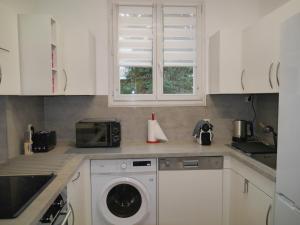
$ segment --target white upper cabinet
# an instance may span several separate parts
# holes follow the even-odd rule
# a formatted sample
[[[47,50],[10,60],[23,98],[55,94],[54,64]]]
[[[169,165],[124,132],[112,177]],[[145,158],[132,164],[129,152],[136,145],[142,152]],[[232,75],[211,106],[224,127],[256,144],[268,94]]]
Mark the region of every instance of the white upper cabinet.
[[[280,36],[281,24],[286,20],[300,11],[300,0],[291,0],[282,6],[261,19],[255,24],[247,28],[243,32],[225,30],[219,31],[210,38],[209,49],[209,80],[210,94],[255,93],[278,93],[280,82],[280,59],[279,55],[280,49]]]
[[[287,3],[278,9],[266,16],[256,24],[248,28],[243,32],[242,63],[244,71],[243,80],[246,93],[277,93],[280,83],[280,60],[279,56],[280,44],[280,31],[282,22],[299,12],[300,12],[300,0],[294,0]]]
[[[60,85],[59,84],[61,73],[59,73],[60,66],[59,55],[58,28],[57,22],[50,16],[46,15],[40,15],[19,15],[19,34],[20,56],[22,87],[22,94],[27,95],[54,95],[61,94],[61,90],[59,90]]]
[[[95,40],[93,35],[87,31],[77,30],[68,30],[64,32],[63,62],[64,61],[62,70],[64,75],[64,87],[63,87],[65,95],[95,95],[96,89],[96,63]]]
[[[20,77],[19,60],[18,37],[18,33],[17,14],[8,8],[0,5],[0,95],[20,95]]]
[[[209,84],[210,88],[209,93],[212,94],[227,94],[240,93],[243,91],[242,76],[242,60],[241,62],[242,54],[242,32],[227,30],[217,31],[210,39],[209,46]]]

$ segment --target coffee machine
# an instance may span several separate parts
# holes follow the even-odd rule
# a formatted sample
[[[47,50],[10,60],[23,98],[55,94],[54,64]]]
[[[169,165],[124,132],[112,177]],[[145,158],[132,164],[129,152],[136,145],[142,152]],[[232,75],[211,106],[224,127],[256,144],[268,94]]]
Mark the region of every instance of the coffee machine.
[[[213,125],[207,120],[200,120],[196,125],[193,132],[193,136],[197,141],[199,144],[204,145],[210,145],[212,141],[213,137],[213,131],[212,133],[213,128]]]

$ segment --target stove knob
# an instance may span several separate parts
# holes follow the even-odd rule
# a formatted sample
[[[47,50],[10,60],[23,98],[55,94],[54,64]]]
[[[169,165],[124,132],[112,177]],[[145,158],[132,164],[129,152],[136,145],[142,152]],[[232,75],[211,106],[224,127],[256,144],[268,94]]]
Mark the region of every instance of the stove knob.
[[[123,169],[123,170],[127,168],[127,164],[126,163],[122,163],[121,165],[121,169]]]

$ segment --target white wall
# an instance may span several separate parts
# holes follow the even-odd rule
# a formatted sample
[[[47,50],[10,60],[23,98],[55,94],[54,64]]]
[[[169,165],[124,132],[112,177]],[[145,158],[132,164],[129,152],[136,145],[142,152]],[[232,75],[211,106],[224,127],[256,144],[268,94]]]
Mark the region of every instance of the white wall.
[[[107,59],[108,47],[107,27],[108,23],[108,14],[107,10],[108,2],[107,0],[0,0],[0,1],[18,8],[21,11],[28,11],[33,10],[40,13],[46,13],[54,15],[64,29],[69,28],[82,28],[91,30],[95,34],[97,45],[97,93],[100,95],[108,95],[108,63]],[[227,28],[236,29],[240,29],[256,21],[263,13],[269,11],[281,3],[288,0],[205,0],[206,4],[206,33],[208,37],[220,29]],[[272,4],[274,2],[277,4]]]
[[[1,3],[5,4],[15,9],[17,12],[22,13],[27,13],[32,11],[35,4],[36,0],[0,0],[0,4]]]
[[[270,12],[278,7],[279,7],[285,3],[286,3],[290,0],[262,0],[264,1],[260,1],[261,14],[265,15],[266,14]]]

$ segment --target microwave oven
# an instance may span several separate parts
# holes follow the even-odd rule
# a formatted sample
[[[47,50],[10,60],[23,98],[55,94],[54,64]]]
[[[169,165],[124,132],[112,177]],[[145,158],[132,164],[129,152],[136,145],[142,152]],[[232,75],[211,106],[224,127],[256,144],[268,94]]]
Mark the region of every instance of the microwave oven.
[[[108,147],[119,147],[121,142],[121,122],[116,119],[105,119],[107,120],[99,119],[86,119],[80,121],[76,123],[76,146],[82,148]]]

